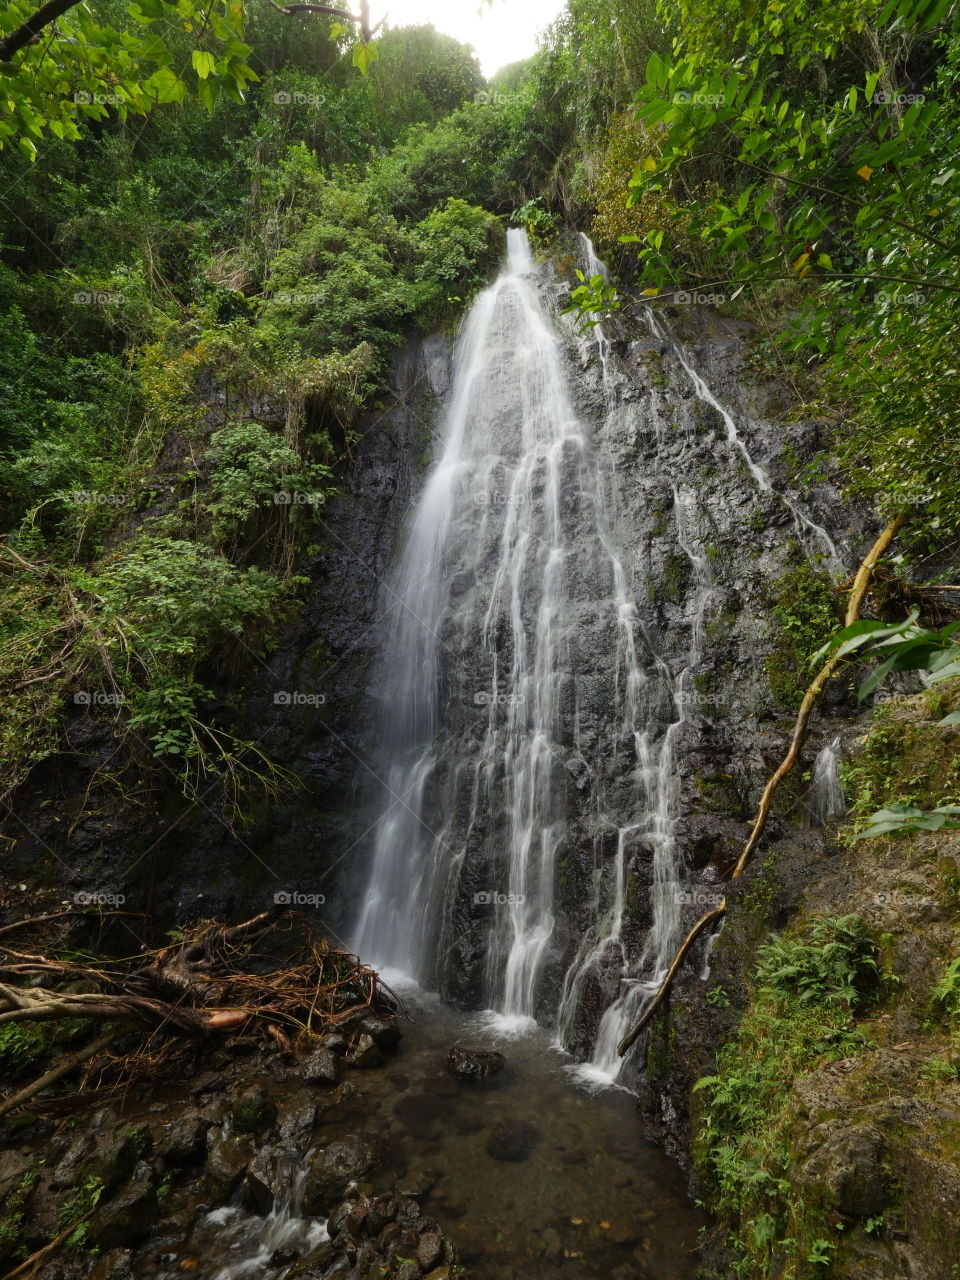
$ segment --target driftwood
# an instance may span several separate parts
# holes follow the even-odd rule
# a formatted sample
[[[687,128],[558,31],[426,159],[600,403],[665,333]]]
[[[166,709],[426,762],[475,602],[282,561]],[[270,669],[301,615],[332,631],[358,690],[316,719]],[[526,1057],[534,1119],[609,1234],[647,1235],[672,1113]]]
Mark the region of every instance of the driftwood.
[[[781,782],[795,767],[805,740],[811,714],[827,682],[836,672],[844,659],[834,654],[823,665],[807,689],[797,716],[788,752],[764,788],[750,834],[728,879],[732,881],[742,875],[758,845],[766,827],[774,795]],[[727,904],[725,896],[694,924],[679,947],[658,990],[639,1018],[618,1045],[618,1055],[623,1056],[631,1047],[658,1010],[693,943],[702,932],[725,915]],[[845,618],[845,627],[857,621],[875,567],[906,519],[906,512],[901,512],[884,529],[860,565],[851,586]]]
[[[139,1052],[145,1065],[170,1057],[169,1044],[189,1045],[226,1033],[258,1037],[282,1052],[289,1052],[297,1035],[314,1035],[370,1012],[390,1020],[403,1012],[399,1001],[356,956],[314,939],[300,914],[275,908],[231,928],[213,920],[199,922],[173,943],[122,961],[61,961],[0,941],[0,1024],[78,1019],[115,1025],[113,1029],[0,1103],[1,1116],[66,1075],[119,1036],[139,1032],[136,1050],[118,1057],[133,1066]],[[28,922],[49,927],[60,913]],[[276,961],[276,951],[285,953],[282,962]]]

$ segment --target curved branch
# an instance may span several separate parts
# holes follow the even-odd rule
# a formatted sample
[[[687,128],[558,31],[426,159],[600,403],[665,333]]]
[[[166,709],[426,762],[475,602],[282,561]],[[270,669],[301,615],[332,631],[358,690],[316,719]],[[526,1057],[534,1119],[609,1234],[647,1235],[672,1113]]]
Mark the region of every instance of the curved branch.
[[[726,909],[726,898],[702,916],[691,929],[678,950],[660,987],[641,1017],[618,1045],[618,1056],[623,1056],[632,1045],[650,1020],[665,997],[674,976],[682,964],[691,946],[701,932],[713,922],[722,918]]]
[[[71,9],[80,4],[83,0],[47,0],[30,18],[0,41],[0,63],[10,61],[14,55],[37,40],[42,31]],[[317,13],[339,18],[358,25],[365,41],[369,41],[382,24],[370,28],[369,11],[369,0],[361,0],[359,16],[344,9],[321,4],[297,3],[284,6],[273,0],[267,0],[273,7],[288,16],[301,12]]]
[[[761,796],[756,817],[748,839],[729,877],[731,881],[742,875],[766,827],[774,795],[780,783],[794,767],[806,737],[810,715],[827,681],[836,671],[843,660],[838,653],[828,659],[808,687],[797,716],[790,746],[786,756],[768,782]],[[702,916],[689,932],[678,950],[657,992],[640,1017],[618,1046],[618,1055],[623,1056],[647,1025],[662,1002],[693,942],[710,923],[724,916],[727,904],[725,899]],[[852,585],[845,618],[845,626],[850,626],[857,620],[876,564],[906,520],[907,512],[903,510],[887,525],[861,563]]]
[[[29,19],[0,41],[0,62],[8,61],[23,48],[35,41],[43,30],[72,8],[77,6],[82,0],[50,0],[41,6]]]

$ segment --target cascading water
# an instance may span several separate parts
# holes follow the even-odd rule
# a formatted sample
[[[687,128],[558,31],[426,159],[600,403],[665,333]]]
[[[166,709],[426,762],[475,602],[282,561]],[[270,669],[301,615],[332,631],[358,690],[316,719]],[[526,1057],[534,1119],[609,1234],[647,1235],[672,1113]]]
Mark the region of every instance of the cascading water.
[[[626,967],[621,941],[629,836],[639,836],[653,845],[653,923],[643,962],[656,973],[676,926],[671,728],[681,715],[682,691],[644,634],[609,524],[603,470],[571,405],[557,337],[542,308],[525,233],[510,231],[508,268],[474,305],[461,338],[439,460],[428,477],[389,596],[396,606],[381,688],[391,762],[370,879],[357,928],[357,948],[371,962],[445,989],[445,955],[458,945],[457,888],[492,907],[481,982],[481,999],[511,1025],[521,1025],[538,1011],[538,985],[548,960],[556,966],[554,892],[557,852],[567,835],[567,791],[572,767],[588,767],[593,814],[608,828],[602,764],[606,758],[632,751],[641,806],[621,814],[612,886],[596,884],[600,922],[572,968],[585,971],[601,951]],[[605,681],[612,669],[614,686],[607,744],[581,742],[577,681]],[[578,643],[578,625],[586,617],[606,640],[603,653]],[[561,1023],[582,986],[573,971],[563,989]],[[489,867],[489,882],[458,883],[477,867]],[[600,907],[601,888],[610,901],[605,913]],[[471,667],[485,677],[470,685]]]
[[[839,775],[839,761],[841,740],[838,736],[820,750],[815,759],[808,801],[808,810],[813,821],[817,825],[824,826],[831,818],[839,816],[846,812],[847,805]]]

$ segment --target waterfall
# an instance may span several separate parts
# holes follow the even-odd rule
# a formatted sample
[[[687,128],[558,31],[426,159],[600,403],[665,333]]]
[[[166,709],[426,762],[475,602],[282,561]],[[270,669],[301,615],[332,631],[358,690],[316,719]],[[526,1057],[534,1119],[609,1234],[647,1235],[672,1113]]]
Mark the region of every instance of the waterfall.
[[[620,551],[616,472],[608,438],[619,410],[609,365],[610,341],[602,323],[580,342],[582,358],[599,357],[608,429],[592,441],[573,407],[558,332],[542,301],[529,243],[523,230],[510,230],[505,268],[473,304],[457,343],[452,391],[440,428],[434,461],[405,531],[402,552],[383,596],[389,618],[377,683],[385,764],[369,874],[356,922],[355,945],[364,960],[462,1003],[483,1006],[501,1030],[553,1022],[557,1045],[587,1059],[576,1071],[590,1083],[615,1083],[624,1067],[616,1047],[661,982],[678,940],[687,882],[674,835],[679,799],[678,745],[685,723],[700,711],[696,679],[704,657],[706,616],[715,590],[696,493],[680,462],[671,481],[675,544],[689,564],[689,585],[683,605],[685,649],[668,664],[639,618],[632,579]],[[698,398],[716,410],[756,486],[786,504],[809,542],[838,564],[832,541],[751,457],[735,421],[648,309],[647,321],[656,338],[670,343]],[[606,276],[606,270],[586,236],[581,237],[585,274]],[[576,898],[562,897],[570,865],[580,877]]]
[[[557,336],[540,302],[526,233],[511,230],[506,269],[474,304],[458,343],[451,400],[442,427],[439,453],[414,512],[399,565],[385,596],[392,615],[379,688],[389,762],[369,881],[357,922],[356,945],[365,960],[444,991],[450,984],[451,954],[461,955],[465,903],[489,913],[479,984],[481,1000],[510,1028],[555,1012],[538,1006],[545,967],[564,978],[555,937],[554,896],[558,853],[568,840],[571,776],[588,778],[587,816],[600,829],[617,828],[617,853],[608,875],[594,877],[597,922],[571,969],[585,972],[598,954],[627,972],[622,935],[631,837],[653,845],[653,921],[642,967],[656,975],[675,932],[678,915],[672,827],[674,798],[672,740],[683,692],[643,631],[608,517],[603,465],[572,408]],[[635,778],[636,795],[612,817],[606,782],[611,760]],[[586,741],[581,688],[605,695],[601,741]],[[582,982],[569,970],[563,984],[560,1021],[569,1015]]]
[[[839,759],[841,739],[839,735],[817,753],[815,760],[807,805],[812,821],[819,826],[825,825],[829,819],[839,816],[846,812],[847,805],[839,777]]]

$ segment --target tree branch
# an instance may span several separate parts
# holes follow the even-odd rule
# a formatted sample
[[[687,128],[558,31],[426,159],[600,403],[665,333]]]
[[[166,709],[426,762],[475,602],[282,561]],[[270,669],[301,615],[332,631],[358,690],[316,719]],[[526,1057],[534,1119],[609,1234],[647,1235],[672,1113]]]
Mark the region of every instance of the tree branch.
[[[54,22],[65,13],[79,4],[82,0],[49,0],[46,4],[42,5],[33,16],[0,41],[0,62],[8,61],[19,51],[36,40],[44,28]]]
[[[30,18],[0,41],[0,63],[10,61],[16,54],[36,40],[44,29],[83,0],[48,0]],[[369,42],[382,23],[371,29],[369,14],[369,0],[361,0],[359,15],[333,6],[305,3],[296,3],[284,6],[273,0],[267,0],[275,9],[288,16],[301,12],[317,13],[339,18],[359,26],[365,42]]]

